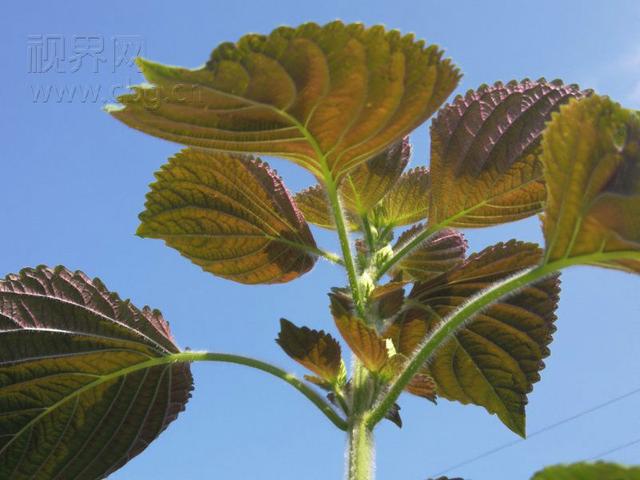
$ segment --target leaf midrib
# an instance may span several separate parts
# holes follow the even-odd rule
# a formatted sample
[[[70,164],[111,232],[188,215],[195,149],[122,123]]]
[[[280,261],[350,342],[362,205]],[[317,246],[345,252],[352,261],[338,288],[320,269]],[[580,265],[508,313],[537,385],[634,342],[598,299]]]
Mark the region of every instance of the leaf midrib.
[[[89,383],[67,395],[47,408],[40,414],[26,424],[17,432],[13,436],[0,450],[0,456],[28,429],[29,429],[43,418],[63,405],[70,400],[75,398],[90,390],[110,381],[123,377],[140,370],[149,369],[156,366],[168,364],[176,361],[175,354],[169,354],[164,356],[154,358],[145,362],[141,362],[105,375],[102,375],[94,381]]]

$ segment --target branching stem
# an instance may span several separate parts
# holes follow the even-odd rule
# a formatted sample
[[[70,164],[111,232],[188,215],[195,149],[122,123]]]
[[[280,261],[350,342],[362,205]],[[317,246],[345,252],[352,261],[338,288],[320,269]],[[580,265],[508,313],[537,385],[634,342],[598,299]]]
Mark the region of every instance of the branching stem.
[[[348,276],[349,284],[355,305],[360,315],[364,316],[364,308],[361,292],[358,280],[358,276],[348,232],[346,226],[345,216],[342,207],[337,185],[330,170],[327,168],[324,174],[324,181],[328,199],[331,208],[335,223],[343,256],[344,265]]]
[[[181,362],[191,362],[206,361],[231,363],[251,367],[263,371],[283,380],[300,392],[308,399],[337,427],[341,430],[347,431],[348,426],[345,420],[341,418],[331,405],[311,387],[293,375],[275,366],[262,361],[247,357],[230,354],[207,352],[199,352],[187,351],[156,358],[135,366],[138,369],[150,368],[151,366]]]
[[[560,259],[532,268],[523,271],[491,286],[481,292],[456,310],[442,322],[436,330],[420,344],[402,372],[397,377],[386,391],[378,400],[376,405],[369,413],[365,420],[367,425],[371,430],[383,418],[396,401],[408,383],[418,371],[430,358],[439,347],[459,328],[474,315],[491,304],[529,284],[570,266],[596,264],[609,261],[628,259],[640,260],[640,252],[631,251],[627,252],[605,252]]]

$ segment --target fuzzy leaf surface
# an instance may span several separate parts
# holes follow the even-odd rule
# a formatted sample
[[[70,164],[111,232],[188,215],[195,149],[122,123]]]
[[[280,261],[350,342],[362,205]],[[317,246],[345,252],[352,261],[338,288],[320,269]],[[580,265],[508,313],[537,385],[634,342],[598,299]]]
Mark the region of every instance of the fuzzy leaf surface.
[[[407,137],[371,159],[357,167],[345,177],[339,188],[339,192],[346,216],[349,221],[349,228],[354,231],[360,229],[358,216],[368,214],[388,192],[392,189],[408,163],[410,155],[410,147]],[[331,211],[324,189],[321,185],[315,185],[297,193],[294,200],[309,222],[321,227],[329,229],[335,229]]]
[[[593,96],[580,101],[572,102],[555,115],[544,135],[542,157],[548,189],[548,198],[543,220],[543,227],[547,248],[546,260],[551,261],[593,254],[610,254],[615,256],[617,252],[627,252],[626,258],[589,262],[595,265],[640,273],[640,114],[623,108],[606,97]]]
[[[349,346],[353,352],[362,362],[369,371],[377,372],[383,368],[388,359],[388,355],[385,340],[378,335],[375,329],[363,323],[355,314],[349,300],[343,297],[338,293],[330,293],[331,307],[331,311],[337,327],[345,341]]]
[[[558,81],[548,82],[543,79],[536,81],[511,82],[505,85],[497,83],[493,86],[485,86],[461,96],[440,111],[431,128],[431,166],[432,184],[429,221],[431,225],[446,223],[450,226],[465,227],[484,227],[514,221],[533,215],[542,209],[545,197],[542,166],[539,160],[541,133],[552,112],[571,98],[580,97],[584,94],[574,85],[564,85]]]
[[[276,342],[290,357],[311,371],[330,384],[337,381],[341,373],[342,358],[340,345],[333,337],[322,330],[318,331],[303,327],[298,327],[286,319],[281,319],[281,329]]]
[[[309,271],[317,259],[308,249],[315,249],[315,242],[304,218],[295,205],[282,181],[265,163],[251,157],[187,149],[174,156],[156,175],[157,181],[151,185],[144,211],[140,216],[141,224],[137,232],[140,236],[160,239],[206,271],[237,282],[248,284],[288,282]]]
[[[467,247],[467,243],[462,234],[452,229],[442,229],[400,261],[395,269],[397,273],[407,276],[409,280],[428,280],[452,269],[464,261]],[[404,232],[399,238],[394,248],[395,251],[407,241],[423,230],[423,226],[419,224]]]
[[[14,480],[91,479],[105,478],[144,450],[184,409],[193,387],[189,365],[184,363],[144,366],[179,351],[170,334],[168,325],[159,312],[146,307],[141,310],[107,290],[100,280],[91,280],[80,272],[73,273],[61,267],[24,269],[19,275],[10,275],[0,282],[0,477]]]
[[[183,144],[230,152],[257,153],[290,159],[322,178],[324,169],[329,169],[335,178],[369,159],[406,135],[430,117],[455,88],[460,77],[459,72],[437,47],[380,26],[366,28],[361,24],[345,24],[337,20],[322,26],[309,22],[296,28],[280,27],[267,35],[247,34],[235,43],[224,43],[215,49],[206,65],[196,70],[167,66],[143,60],[138,63],[151,87],[134,87],[132,92],[118,98],[122,108],[112,108],[111,113],[129,126],[150,134]]]
[[[426,367],[437,385],[438,395],[451,400],[478,405],[497,415],[508,428],[524,437],[525,431],[525,409],[528,394],[540,377],[539,373],[544,367],[543,359],[550,354],[548,347],[555,329],[554,323],[559,291],[558,276],[552,276],[524,288],[517,293],[491,305],[473,318],[439,349]],[[395,335],[402,351],[414,351],[420,339],[431,332],[460,305],[494,283],[503,280],[524,269],[539,264],[543,251],[535,244],[510,241],[497,244],[469,257],[462,265],[429,281],[416,283],[408,297],[408,308],[396,327]]]
[[[429,213],[429,204],[431,181],[429,170],[423,167],[417,167],[403,173],[395,184],[390,192],[385,196],[381,202],[377,222],[379,225],[390,226],[399,226],[408,225],[422,221],[426,219]]]

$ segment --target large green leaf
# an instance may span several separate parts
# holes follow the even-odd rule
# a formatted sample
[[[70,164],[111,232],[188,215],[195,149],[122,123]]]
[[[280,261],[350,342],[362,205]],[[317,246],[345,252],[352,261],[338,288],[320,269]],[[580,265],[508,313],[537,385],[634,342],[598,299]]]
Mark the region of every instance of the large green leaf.
[[[593,259],[581,262],[640,273],[640,113],[624,109],[606,97],[594,96],[563,107],[550,123],[544,135],[542,160],[544,164],[548,195],[543,224],[547,248],[547,260],[551,261],[593,255]]]
[[[407,137],[371,159],[357,167],[344,178],[339,187],[339,192],[351,231],[361,228],[358,217],[369,213],[375,206],[394,186],[408,163],[410,155],[410,146]],[[324,188],[320,185],[316,185],[297,193],[294,200],[309,222],[325,228],[335,229],[331,211]]]
[[[640,480],[640,467],[626,467],[610,463],[600,462],[595,463],[580,463],[569,465],[559,465],[546,468],[533,476],[531,480]]]
[[[312,253],[316,245],[305,220],[296,207],[281,180],[264,162],[246,156],[187,149],[174,156],[156,175],[157,180],[151,187],[138,231],[141,236],[161,239],[205,270],[228,279],[247,284],[287,282],[310,270],[317,259]]]
[[[140,310],[107,290],[99,280],[91,280],[79,272],[73,273],[61,267],[55,268],[24,269],[19,275],[10,275],[0,283],[0,478],[15,480],[36,480],[67,479],[88,480],[104,478],[145,449],[184,409],[192,388],[192,380],[188,363],[173,363],[153,366],[155,361],[179,351],[160,312],[146,308]]]
[[[448,399],[483,406],[491,413],[496,415],[512,430],[521,435],[525,435],[525,413],[526,397],[540,377],[539,372],[544,366],[543,359],[549,355],[548,345],[552,339],[559,288],[558,276],[552,276],[524,288],[515,294],[491,305],[478,314],[439,348],[426,368],[436,383],[438,395]],[[469,257],[462,265],[429,281],[416,283],[408,297],[407,310],[399,319],[394,335],[400,351],[413,351],[420,340],[436,328],[449,315],[472,297],[495,282],[503,280],[524,269],[539,264],[543,252],[535,244],[511,241],[497,244]]]
[[[560,81],[547,82],[542,79],[536,82],[527,80],[482,87],[457,98],[454,102],[441,110],[431,127],[431,167],[432,183],[429,221],[431,225],[446,223],[451,226],[466,227],[481,227],[513,221],[533,215],[541,210],[545,199],[542,166],[539,160],[541,133],[552,112],[571,98],[583,96],[576,85],[563,85]]]
[[[309,169],[320,178],[328,167],[336,177],[372,157],[413,130],[432,115],[457,85],[460,75],[450,61],[442,59],[442,50],[397,31],[387,31],[381,26],[366,28],[360,24],[346,24],[337,21],[321,26],[309,22],[296,28],[280,27],[268,35],[249,34],[234,43],[225,43],[216,48],[205,66],[195,70],[166,66],[144,60],[138,61],[143,73],[152,86],[134,87],[133,92],[118,98],[123,107],[110,109],[113,115],[133,128],[183,144],[233,152],[252,152],[287,158]]]

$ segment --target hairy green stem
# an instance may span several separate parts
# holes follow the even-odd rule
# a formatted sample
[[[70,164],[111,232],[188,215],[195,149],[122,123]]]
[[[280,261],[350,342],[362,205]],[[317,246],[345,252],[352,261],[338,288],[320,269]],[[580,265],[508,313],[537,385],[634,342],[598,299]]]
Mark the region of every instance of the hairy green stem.
[[[288,240],[284,238],[278,237],[266,236],[271,240],[282,243],[312,254],[326,259],[333,263],[344,266],[344,263],[342,259],[338,254],[321,249],[321,248],[299,243]]]
[[[348,431],[347,480],[371,480],[374,478],[375,450],[372,430],[368,427],[364,418],[358,417],[353,420]]]
[[[391,268],[420,245],[424,241],[438,231],[443,228],[443,225],[435,225],[437,226],[428,227],[421,231],[407,242],[401,246],[399,250],[380,267],[377,272],[376,279],[377,280],[381,279]]]
[[[371,228],[371,225],[367,215],[366,214],[361,216],[364,233],[365,239],[369,250],[371,252],[375,249],[375,244]]]
[[[477,208],[485,204],[487,202],[482,202],[482,203],[469,209],[460,212],[434,225],[428,225],[421,231],[401,246],[399,250],[378,269],[376,280],[381,278],[395,265],[407,255],[420,246],[420,244],[439,231],[445,228],[456,220],[466,215]]]
[[[327,195],[334,219],[342,251],[344,263],[347,273],[350,287],[354,302],[360,315],[364,316],[364,306],[362,300],[362,296],[359,284],[357,271],[353,256],[349,237],[338,191],[337,185],[330,170],[327,168],[324,174],[324,182]]]
[[[378,400],[376,405],[367,416],[366,421],[369,428],[373,428],[386,414],[396,401],[408,383],[439,347],[460,327],[471,317],[489,305],[529,284],[570,266],[596,264],[609,261],[628,259],[640,260],[640,252],[630,251],[624,252],[601,252],[580,256],[563,258],[532,268],[523,271],[491,286],[481,292],[456,310],[442,322],[438,328],[418,346],[405,368]]]
[[[373,430],[368,427],[366,423],[367,413],[371,406],[373,399],[373,385],[371,375],[355,354],[352,365],[353,374],[351,386],[352,390],[352,409],[349,416],[348,442],[346,455],[347,461],[347,480],[372,480],[374,468],[374,453]]]
[[[440,345],[474,314],[503,296],[537,279],[544,277],[553,271],[544,266],[523,271],[501,282],[496,283],[459,308],[443,321],[435,331],[420,344],[402,372],[393,382],[384,396],[379,400],[377,405],[370,413],[367,419],[367,424],[372,427],[382,420],[409,382]]]
[[[233,363],[254,368],[270,374],[283,380],[299,391],[317,407],[335,426],[344,431],[347,431],[347,424],[326,400],[308,385],[293,375],[277,367],[262,361],[247,357],[230,354],[207,352],[196,352],[188,351],[157,358],[151,360],[156,362],[155,365],[178,362],[188,362],[207,361]]]

